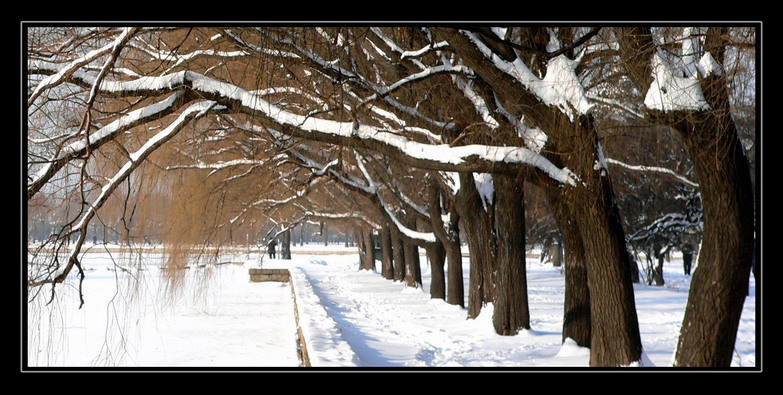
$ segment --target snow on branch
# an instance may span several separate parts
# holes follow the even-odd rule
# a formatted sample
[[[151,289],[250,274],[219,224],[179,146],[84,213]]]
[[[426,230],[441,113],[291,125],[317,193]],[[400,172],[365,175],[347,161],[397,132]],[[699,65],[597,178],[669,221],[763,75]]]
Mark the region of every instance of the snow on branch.
[[[172,113],[176,108],[175,104],[182,99],[185,93],[178,91],[161,101],[130,112],[122,116],[89,135],[90,147],[87,146],[87,142],[83,140],[76,141],[66,146],[46,163],[32,178],[28,185],[28,198],[32,197],[46,182],[70,160],[84,154],[88,148],[92,150],[96,149],[106,142],[114,138],[123,132],[136,126]]]
[[[102,91],[121,96],[136,96],[153,91],[157,92],[181,88],[187,88],[197,92],[208,98],[222,102],[234,109],[278,125],[280,130],[287,134],[329,143],[366,148],[394,156],[415,166],[436,170],[493,172],[505,166],[529,165],[540,170],[558,182],[576,186],[575,175],[569,169],[560,169],[542,155],[523,147],[508,147],[481,145],[469,145],[453,147],[447,144],[431,145],[410,140],[397,133],[362,124],[356,124],[301,115],[284,110],[264,100],[259,96],[237,86],[190,71],[182,72],[156,77],[151,76],[132,81],[104,81],[99,85]],[[89,83],[92,77],[81,73],[78,77]]]
[[[651,62],[653,80],[644,99],[644,104],[648,109],[666,112],[679,111],[705,111],[711,109],[705,98],[698,78],[677,76],[671,66],[658,51]]]
[[[105,203],[120,184],[127,179],[134,170],[153,152],[163,144],[172,138],[192,120],[203,117],[210,111],[225,109],[213,101],[201,101],[190,106],[181,113],[178,118],[163,130],[151,138],[136,151],[129,154],[129,159],[101,189],[100,195],[92,203],[88,203],[88,209],[73,227],[79,234],[79,238],[72,247],[65,266],[56,268],[48,277],[41,279],[30,279],[28,285],[37,286],[49,283],[58,283],[64,281],[74,265],[78,264],[77,256],[80,251],[86,237],[87,227],[99,208]]]
[[[194,50],[193,52],[181,54],[181,53],[174,51],[166,51],[162,49],[155,48],[148,44],[145,46],[132,42],[130,46],[147,54],[155,60],[166,61],[176,60],[172,65],[167,68],[165,72],[167,72],[186,62],[190,61],[198,57],[218,57],[225,58],[244,57],[249,55],[249,53],[245,51],[222,51],[210,49],[198,50]]]
[[[401,59],[412,58],[420,57],[428,53],[433,50],[440,49],[444,48],[448,46],[448,42],[443,41],[436,43],[432,43],[425,47],[415,51],[405,51],[401,52],[400,57]]]
[[[306,217],[311,218],[315,218],[337,220],[360,220],[366,223],[370,226],[376,229],[381,228],[381,225],[377,223],[362,213],[360,212],[338,213],[317,212],[296,203],[293,204],[301,210]]]
[[[514,125],[518,135],[522,138],[526,146],[537,153],[541,152],[549,138],[545,132],[538,128],[526,125],[524,121],[525,117],[524,116],[520,119],[516,118],[505,109],[497,98],[495,98],[495,103],[497,107],[497,111],[505,117],[507,121]]]
[[[632,108],[628,105],[618,100],[598,96],[594,94],[588,93],[588,97],[592,100],[599,102],[612,107],[617,108],[627,113],[636,118],[640,119],[644,119],[644,114]]]
[[[406,227],[401,223],[389,209],[384,203],[383,208],[386,213],[400,231],[402,233],[409,238],[412,239],[430,243],[436,243],[437,241],[434,233],[430,232],[419,232]]]
[[[212,170],[209,175],[216,173],[217,171],[238,166],[248,165],[256,167],[265,165],[271,161],[278,159],[279,155],[269,160],[241,159],[237,159],[226,161],[220,161],[212,163],[207,163],[203,161],[199,160],[195,164],[185,165],[179,165],[167,166],[165,170],[188,169],[199,169]]]
[[[400,223],[380,194],[378,192],[378,186],[370,175],[359,153],[355,153],[355,158],[367,185],[355,178],[347,175],[342,175],[331,169],[329,171],[333,177],[343,185],[350,189],[358,191],[368,197],[374,197],[382,210],[401,232],[406,236],[412,239],[428,243],[436,241],[434,233],[428,232],[419,232],[406,227]],[[289,151],[298,158],[308,167],[314,172],[318,172],[320,168],[328,168],[329,164],[325,166],[295,150]],[[405,197],[400,199],[407,204],[413,204]]]
[[[677,181],[695,189],[699,188],[699,184],[694,182],[683,176],[669,169],[660,167],[650,166],[634,165],[630,165],[620,161],[610,158],[605,158],[606,163],[617,165],[631,170],[653,172],[662,174],[667,175]]]
[[[363,163],[363,160],[357,151],[355,156],[357,163],[369,186],[378,199],[378,201],[386,214],[400,231],[409,238],[425,242],[436,242],[437,240],[433,232],[420,232],[411,229],[401,224],[384,200],[382,196],[378,193],[378,189],[377,185],[370,175]],[[408,197],[401,193],[395,195],[404,203],[409,205],[421,213],[426,217],[430,216],[426,211],[414,204]]]
[[[702,221],[700,216],[694,218],[678,213],[668,213],[658,218],[649,225],[639,230],[628,237],[628,242],[639,242],[647,240],[656,235],[662,235],[668,233],[676,233],[685,231],[698,232],[702,230]]]
[[[519,82],[545,104],[556,107],[573,121],[576,114],[587,114],[594,106],[587,97],[575,71],[580,59],[572,60],[563,55],[559,55],[550,59],[547,64],[547,70],[543,79],[539,79],[524,63],[520,57],[511,62],[505,60],[494,52],[473,32],[461,30],[462,34],[466,36],[480,52],[500,70],[508,74]]]
[[[363,100],[359,106],[365,105],[367,103],[380,97],[384,97],[395,91],[403,86],[426,78],[438,74],[451,73],[472,75],[474,73],[468,68],[461,65],[442,65],[438,66],[430,67],[418,73],[412,74],[394,83],[387,88],[381,89],[378,93],[374,94]]]
[[[236,43],[244,47],[254,51],[268,55],[285,58],[299,59],[301,57],[296,54],[290,52],[271,49],[260,47],[254,44],[250,43],[236,35],[229,30],[224,30],[227,36],[231,39]]]
[[[38,84],[28,100],[28,106],[31,106],[35,101],[45,90],[53,88],[68,79],[68,77],[78,70],[104,55],[108,54],[116,48],[123,46],[139,28],[125,28],[122,32],[113,42],[95,50],[89,52],[83,56],[74,60],[65,66],[59,69],[57,73],[45,78]],[[34,65],[41,66],[43,63],[35,61]]]
[[[489,107],[485,100],[474,90],[472,82],[467,82],[457,76],[452,76],[453,83],[462,91],[464,95],[473,105],[476,111],[490,128],[495,129],[500,126],[499,125],[498,121],[491,115]]]
[[[311,51],[300,46],[290,39],[283,39],[278,42],[288,45],[296,50],[302,56],[324,69],[334,71],[348,78],[354,78],[357,76],[352,72],[342,67],[337,64],[339,59],[333,61],[329,61],[323,58]]]

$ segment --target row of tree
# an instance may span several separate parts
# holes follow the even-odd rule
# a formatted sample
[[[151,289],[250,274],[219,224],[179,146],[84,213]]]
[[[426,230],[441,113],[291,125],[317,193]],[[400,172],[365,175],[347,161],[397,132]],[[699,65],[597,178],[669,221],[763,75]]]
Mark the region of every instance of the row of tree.
[[[510,336],[530,327],[525,270],[525,245],[556,239],[564,246],[566,282],[563,336],[591,349],[591,366],[624,366],[641,360],[642,347],[632,285],[639,275],[630,248],[657,259],[671,247],[691,252],[701,245],[674,363],[678,366],[729,366],[748,283],[754,247],[754,198],[748,152],[755,152],[753,124],[756,30],[753,26],[693,28],[645,27],[552,27],[537,25],[501,27],[186,27],[79,28],[31,26],[26,31],[28,90],[27,189],[28,205],[70,208],[62,224],[44,244],[28,265],[28,287],[55,286],[80,266],[79,255],[91,222],[111,217],[164,229],[167,243],[219,244],[237,234],[257,234],[262,224],[272,222],[284,231],[307,221],[339,222],[354,229],[363,251],[362,269],[373,268],[370,234],[377,229],[383,251],[382,276],[414,286],[421,284],[417,247],[425,248],[433,269],[433,295],[463,305],[461,233],[471,251],[467,314],[474,319],[488,302],[494,304],[493,323],[497,333]]]

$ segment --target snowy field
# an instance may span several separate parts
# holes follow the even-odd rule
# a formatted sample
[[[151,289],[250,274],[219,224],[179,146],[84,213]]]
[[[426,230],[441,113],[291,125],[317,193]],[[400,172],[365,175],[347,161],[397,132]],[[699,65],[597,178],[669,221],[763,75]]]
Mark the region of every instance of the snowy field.
[[[495,335],[491,321],[492,305],[487,306],[476,320],[466,320],[466,310],[429,297],[429,269],[426,259],[422,258],[423,289],[410,289],[399,283],[383,279],[378,272],[359,271],[356,247],[312,245],[294,248],[292,261],[264,259],[262,264],[258,255],[219,256],[220,265],[193,263],[189,269],[170,274],[161,268],[163,260],[159,254],[146,251],[142,257],[93,252],[85,255],[84,305],[80,310],[75,281],[59,287],[55,299],[49,303],[49,293],[38,294],[27,307],[27,364],[32,367],[53,367],[59,370],[111,367],[142,369],[236,368],[241,369],[296,369],[298,364],[292,292],[287,283],[249,283],[248,269],[256,267],[290,269],[301,322],[312,366],[324,368],[458,368],[470,367],[486,369],[587,368],[590,352],[569,342],[561,344],[564,280],[561,270],[528,258],[528,282],[532,329],[511,337]],[[690,277],[684,276],[678,255],[664,266],[666,287],[635,285],[637,308],[645,357],[643,367],[670,367],[686,302]],[[756,362],[756,308],[754,277],[744,306],[732,367],[754,367]],[[466,293],[470,266],[464,258]]]

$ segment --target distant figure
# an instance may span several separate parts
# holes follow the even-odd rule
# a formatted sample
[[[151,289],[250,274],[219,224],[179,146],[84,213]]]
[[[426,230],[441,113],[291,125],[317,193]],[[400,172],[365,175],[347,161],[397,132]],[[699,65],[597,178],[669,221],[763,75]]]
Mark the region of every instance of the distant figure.
[[[690,274],[691,276],[691,271],[693,259],[693,253],[690,251],[683,251],[682,254],[683,258],[684,274],[689,276]]]
[[[271,259],[275,259],[276,247],[277,243],[275,239],[273,239],[269,242],[268,247],[268,254],[270,258]]]

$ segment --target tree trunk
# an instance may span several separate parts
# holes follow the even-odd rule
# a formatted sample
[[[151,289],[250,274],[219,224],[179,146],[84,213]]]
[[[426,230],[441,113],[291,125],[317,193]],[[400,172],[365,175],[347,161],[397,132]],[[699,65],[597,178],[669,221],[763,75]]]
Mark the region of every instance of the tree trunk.
[[[283,232],[281,252],[281,259],[287,260],[291,260],[291,233],[289,228]]]
[[[495,297],[494,277],[496,242],[490,214],[491,206],[485,209],[475,185],[472,173],[460,173],[460,188],[456,200],[456,207],[459,214],[461,225],[468,239],[470,255],[470,267],[468,313],[468,318],[476,318],[485,304],[493,302]]]
[[[530,318],[527,293],[525,241],[525,234],[523,182],[512,176],[496,174],[493,178],[496,199],[495,212],[498,253],[497,257],[496,296],[494,305],[493,324],[496,332],[501,335],[516,335],[520,329],[530,329]]]
[[[563,157],[560,166],[570,168],[582,180],[578,186],[560,188],[561,200],[575,221],[582,239],[590,296],[591,326],[591,366],[624,366],[641,360],[642,348],[636,311],[633,285],[630,270],[631,265],[619,213],[615,203],[610,179],[603,168],[595,169],[595,163],[600,163],[598,156],[599,149],[597,133],[591,116],[579,116],[578,123],[569,128],[562,123],[558,129],[548,125],[547,130],[558,130],[563,131],[552,138],[553,148],[556,152],[568,152]]]
[[[702,248],[698,258],[698,265],[692,276],[690,291],[675,359],[675,366],[730,366],[743,305],[748,292],[754,245],[754,223],[753,196],[748,163],[738,138],[736,129],[726,103],[721,107],[712,105],[717,110],[687,118],[693,121],[676,129],[681,130],[690,156],[694,161],[694,171],[699,184],[704,211]]]
[[[648,113],[656,122],[673,127],[678,131],[692,160],[704,210],[702,245],[698,258],[698,265],[693,274],[686,308],[674,362],[675,366],[730,366],[738,326],[748,286],[753,257],[754,233],[754,201],[748,161],[739,140],[728,97],[729,80],[725,74],[701,78],[702,91],[710,107],[709,111],[683,111],[672,113]],[[642,95],[646,95],[652,79],[650,61],[655,47],[650,29],[645,27],[618,29],[622,63]],[[709,28],[704,40],[704,50],[722,65],[724,61],[728,35],[725,26],[714,26]]]
[[[414,260],[412,267],[414,271],[414,278],[417,283],[421,286],[423,284],[421,270],[421,262],[419,250],[419,246],[411,243],[412,247],[412,251]]]
[[[628,253],[629,257],[629,266],[631,277],[631,281],[636,284],[640,283],[640,279],[639,268],[638,263],[635,256],[629,251]]]
[[[446,285],[444,268],[446,257],[446,251],[443,244],[439,241],[426,247],[426,253],[430,262],[431,274],[430,294],[432,299],[446,299]]]
[[[549,254],[551,261],[553,267],[560,267],[562,264],[562,252],[561,245],[557,243],[554,243],[549,246]]]
[[[449,238],[444,244],[448,265],[447,280],[448,284],[447,291],[447,303],[464,307],[464,286],[461,245],[459,237],[459,230],[458,223],[459,219],[456,213],[452,213],[453,218],[449,228],[448,234]]]
[[[367,228],[362,228],[360,232],[362,238],[362,242],[364,253],[362,261],[361,270],[367,270],[374,271],[375,269],[374,245],[372,236],[373,236],[372,230]]]
[[[565,285],[564,314],[562,336],[562,341],[568,338],[573,339],[580,347],[591,347],[591,324],[590,295],[582,236],[575,220],[568,212],[568,208],[561,199],[560,191],[546,190],[550,205],[563,238],[565,254]]]
[[[388,225],[386,225],[381,227],[379,233],[382,258],[382,275],[385,279],[394,280],[394,271],[392,253],[392,243],[391,232]]]
[[[396,226],[390,226],[392,245],[394,272],[394,281],[404,281],[406,274],[406,268],[404,248],[404,244],[399,231]]]
[[[357,241],[357,249],[359,253],[359,271],[364,267],[365,261],[366,249],[364,243],[364,239],[361,233],[362,231],[360,227],[356,226],[353,232]]]
[[[408,287],[417,288],[421,287],[421,282],[416,278],[420,278],[417,255],[417,247],[410,242],[403,239],[404,263],[405,261],[404,281]]]
[[[448,263],[447,280],[447,303],[464,307],[464,285],[463,281],[461,247],[459,233],[459,217],[454,208],[454,200],[444,199],[442,205],[441,198],[445,197],[441,192],[440,185],[433,183],[430,190],[428,209],[434,233],[443,246]],[[448,222],[444,224],[443,217],[443,207],[448,213]]]
[[[653,280],[656,286],[664,286],[665,284],[663,273],[663,269],[665,254],[663,251],[657,251],[655,255],[657,262],[653,270]]]

